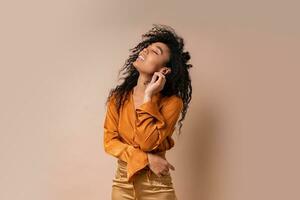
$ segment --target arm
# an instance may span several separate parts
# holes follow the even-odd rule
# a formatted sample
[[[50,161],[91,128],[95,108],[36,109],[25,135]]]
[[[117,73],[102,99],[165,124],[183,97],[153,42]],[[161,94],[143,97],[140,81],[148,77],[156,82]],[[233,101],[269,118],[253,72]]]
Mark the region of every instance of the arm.
[[[118,122],[119,118],[114,98],[111,98],[108,103],[106,110],[106,114],[104,122],[104,132],[103,143],[105,152],[117,158],[127,162],[127,167],[128,173],[127,178],[129,179],[134,173],[148,165],[148,159],[147,154],[140,149],[133,146],[125,143],[121,141],[118,131]]]
[[[175,128],[175,125],[179,117],[181,111],[183,107],[183,102],[181,98],[174,95],[174,96],[169,97],[169,99],[162,105],[162,109],[160,110],[157,102],[151,99],[145,102],[139,106],[136,110],[137,114],[136,129],[136,133],[135,142],[140,145],[140,147],[143,151],[147,152],[151,151],[155,149],[165,140],[167,136],[171,136]]]

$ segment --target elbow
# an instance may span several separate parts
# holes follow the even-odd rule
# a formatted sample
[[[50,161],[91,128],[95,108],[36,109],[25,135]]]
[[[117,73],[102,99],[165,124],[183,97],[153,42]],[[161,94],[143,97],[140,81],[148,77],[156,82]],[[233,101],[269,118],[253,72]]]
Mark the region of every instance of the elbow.
[[[140,149],[145,152],[149,152],[154,148],[152,146],[145,144],[147,145],[142,144],[144,145],[140,145]]]
[[[140,143],[139,145],[141,150],[145,152],[149,152],[157,148],[158,145],[156,141],[155,143],[143,142],[145,143]]]
[[[103,148],[105,153],[108,153],[108,149],[104,144],[104,148]]]
[[[111,148],[108,142],[104,142],[103,146],[104,152],[108,153],[109,155]]]

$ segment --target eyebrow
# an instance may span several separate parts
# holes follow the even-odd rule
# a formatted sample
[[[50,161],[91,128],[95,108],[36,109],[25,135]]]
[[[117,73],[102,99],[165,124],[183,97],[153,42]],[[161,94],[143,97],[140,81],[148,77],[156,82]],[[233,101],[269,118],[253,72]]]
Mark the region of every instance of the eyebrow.
[[[154,46],[157,47],[161,52],[162,55],[163,53],[163,51],[161,47],[159,46]]]

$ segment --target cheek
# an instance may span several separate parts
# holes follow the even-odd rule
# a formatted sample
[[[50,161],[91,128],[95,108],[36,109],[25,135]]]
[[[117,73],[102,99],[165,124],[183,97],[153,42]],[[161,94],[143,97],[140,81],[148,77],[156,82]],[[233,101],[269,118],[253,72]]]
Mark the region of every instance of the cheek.
[[[153,71],[157,71],[162,67],[162,63],[161,59],[154,57],[149,57],[145,62],[145,67],[146,65],[148,69]]]
[[[150,60],[145,60],[147,61],[135,61],[133,64],[134,66],[138,71],[150,74],[155,73],[153,72],[157,71],[157,66],[154,62]]]
[[[149,58],[145,61],[144,60],[143,66],[144,64],[145,71],[152,73],[153,73],[155,70],[156,72],[159,67],[159,63],[158,65],[157,59]]]

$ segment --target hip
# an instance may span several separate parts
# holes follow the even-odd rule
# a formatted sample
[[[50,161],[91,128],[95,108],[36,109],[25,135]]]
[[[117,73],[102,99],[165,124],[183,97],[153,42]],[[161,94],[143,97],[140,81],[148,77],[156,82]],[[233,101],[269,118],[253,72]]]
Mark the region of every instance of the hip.
[[[169,170],[168,173],[162,176],[158,176],[152,171],[148,165],[142,169],[137,172],[136,173],[133,178],[133,182],[127,182],[127,163],[119,159],[117,161],[117,167],[115,171],[114,182],[119,182],[131,184],[142,184],[146,185],[149,184],[149,186],[154,185],[158,186],[173,187],[173,182],[171,174]]]

